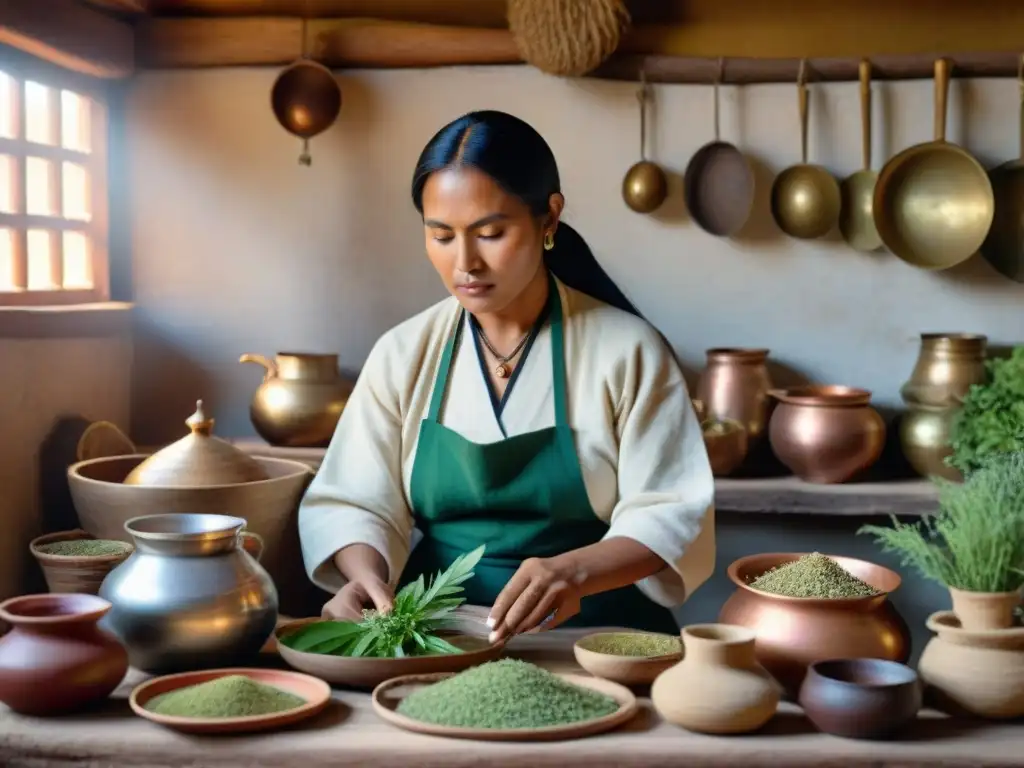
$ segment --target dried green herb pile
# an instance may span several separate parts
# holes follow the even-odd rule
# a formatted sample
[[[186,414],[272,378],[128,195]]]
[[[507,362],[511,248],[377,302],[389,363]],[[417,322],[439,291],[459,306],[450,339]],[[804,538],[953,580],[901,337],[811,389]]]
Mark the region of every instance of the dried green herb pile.
[[[593,652],[626,657],[655,657],[679,653],[683,650],[679,636],[649,633],[608,633],[590,636],[579,641],[580,647]]]
[[[114,540],[92,539],[82,539],[78,540],[68,540],[49,543],[36,547],[40,552],[51,555],[75,557],[100,557],[125,554],[131,551],[132,547],[128,543]]]
[[[878,594],[878,590],[854,576],[840,566],[835,560],[819,553],[811,553],[791,562],[768,571],[752,581],[749,586],[761,591],[788,597],[834,599],[868,597]]]
[[[294,709],[305,704],[306,700],[299,696],[276,687],[260,683],[244,675],[230,675],[159,695],[146,703],[145,709],[160,715],[199,718],[223,718],[272,714]]]
[[[438,725],[471,728],[504,729],[536,728],[569,724],[612,714],[620,705],[611,697],[573,685],[537,666],[516,659],[503,659],[470,669],[442,681],[415,691],[400,702],[396,711],[413,719]]]

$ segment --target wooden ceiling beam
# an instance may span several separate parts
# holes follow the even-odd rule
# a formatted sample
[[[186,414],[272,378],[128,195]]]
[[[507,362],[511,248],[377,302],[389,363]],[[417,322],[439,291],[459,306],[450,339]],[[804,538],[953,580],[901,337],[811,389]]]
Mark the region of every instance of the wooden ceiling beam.
[[[148,14],[152,8],[152,0],[84,0],[87,4],[102,10],[109,11],[120,16],[124,16],[128,17]]]

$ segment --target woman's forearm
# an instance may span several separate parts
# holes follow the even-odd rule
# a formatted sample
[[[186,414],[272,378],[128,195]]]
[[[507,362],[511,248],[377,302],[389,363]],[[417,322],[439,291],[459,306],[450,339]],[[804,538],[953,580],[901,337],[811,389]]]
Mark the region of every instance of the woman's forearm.
[[[335,553],[333,560],[338,570],[346,580],[351,581],[374,579],[387,583],[389,579],[389,569],[386,561],[379,551],[369,545],[360,543],[347,546]]]
[[[569,581],[577,585],[581,598],[628,586],[656,574],[666,567],[666,562],[642,544],[632,539],[623,537],[613,537],[554,557],[556,570],[566,574]]]

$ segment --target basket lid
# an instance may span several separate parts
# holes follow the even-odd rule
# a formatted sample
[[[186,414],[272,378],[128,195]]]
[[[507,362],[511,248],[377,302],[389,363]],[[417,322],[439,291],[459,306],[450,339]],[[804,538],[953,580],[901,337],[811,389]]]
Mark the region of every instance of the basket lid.
[[[200,399],[196,405],[196,412],[184,422],[190,429],[190,434],[154,453],[134,468],[122,483],[129,485],[175,487],[194,487],[238,484],[269,479],[268,473],[253,457],[224,440],[211,435],[215,420],[207,416],[203,409],[203,403]]]

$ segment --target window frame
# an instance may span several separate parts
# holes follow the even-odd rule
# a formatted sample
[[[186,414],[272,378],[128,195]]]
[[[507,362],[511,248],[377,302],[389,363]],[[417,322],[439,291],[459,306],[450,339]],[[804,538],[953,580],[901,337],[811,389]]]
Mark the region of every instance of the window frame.
[[[0,71],[14,79],[17,85],[14,91],[18,139],[0,138],[0,154],[12,157],[17,166],[16,181],[17,209],[22,212],[13,214],[0,212],[0,226],[15,231],[15,282],[22,287],[14,291],[0,290],[0,307],[40,307],[100,303],[110,301],[108,137],[109,105],[108,83],[64,69],[7,46],[0,46]],[[25,139],[26,117],[22,105],[25,80],[34,81],[49,88],[56,96],[51,103],[52,113],[59,139],[61,115],[60,90],[68,90],[89,99],[89,123],[90,151],[86,154],[54,145],[36,144]],[[51,262],[51,276],[59,276],[63,267],[62,233],[67,230],[84,232],[88,238],[93,287],[86,289],[27,289],[27,234],[29,229],[45,229],[54,238]],[[28,156],[46,159],[55,164],[53,196],[61,202],[63,181],[61,163],[68,160],[87,168],[90,221],[67,220],[60,214],[48,216],[26,214],[26,160]]]

